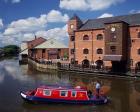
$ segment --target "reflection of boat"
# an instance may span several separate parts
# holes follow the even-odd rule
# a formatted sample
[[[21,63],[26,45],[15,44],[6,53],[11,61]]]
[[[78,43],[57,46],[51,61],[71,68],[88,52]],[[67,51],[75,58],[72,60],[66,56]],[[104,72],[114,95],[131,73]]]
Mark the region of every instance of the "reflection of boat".
[[[106,104],[108,102],[108,98],[106,96],[100,95],[97,99],[97,96],[96,95],[88,94],[88,91],[86,89],[82,88],[79,86],[78,86],[75,88],[58,87],[50,86],[42,86],[40,87],[35,90],[24,92],[26,93],[22,92],[20,93],[23,99],[30,102],[34,102],[51,103],[61,103],[78,104]]]

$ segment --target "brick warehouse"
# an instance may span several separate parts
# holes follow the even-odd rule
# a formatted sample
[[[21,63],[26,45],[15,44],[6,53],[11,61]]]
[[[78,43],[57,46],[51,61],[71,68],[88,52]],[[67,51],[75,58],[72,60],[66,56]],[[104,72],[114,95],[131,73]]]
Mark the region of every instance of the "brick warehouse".
[[[90,19],[85,22],[81,21],[79,17],[75,15],[69,20],[68,24],[69,44],[69,58],[71,62],[71,63],[80,64],[85,64],[86,66],[91,65],[95,63],[100,66],[108,67],[112,68],[113,71],[127,71],[125,70],[140,68],[140,14],[132,14],[130,15],[118,16],[114,17],[102,18],[94,19]]]

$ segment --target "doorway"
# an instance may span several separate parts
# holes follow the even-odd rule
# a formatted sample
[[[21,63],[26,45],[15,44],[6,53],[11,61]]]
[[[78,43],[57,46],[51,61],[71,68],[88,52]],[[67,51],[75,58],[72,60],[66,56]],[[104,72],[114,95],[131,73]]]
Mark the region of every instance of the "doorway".
[[[84,68],[88,68],[90,63],[88,59],[84,59],[82,62],[82,67]]]

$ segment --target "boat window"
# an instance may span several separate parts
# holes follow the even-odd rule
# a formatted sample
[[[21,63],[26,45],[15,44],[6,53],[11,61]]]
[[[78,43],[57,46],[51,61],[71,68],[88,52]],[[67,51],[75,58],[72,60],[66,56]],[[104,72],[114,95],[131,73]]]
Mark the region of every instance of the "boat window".
[[[60,96],[66,97],[68,93],[68,91],[61,91],[60,94]]]
[[[51,96],[51,91],[49,90],[44,90],[43,94],[44,92],[44,95],[49,96]]]
[[[72,92],[71,96],[74,97],[76,97],[76,91],[72,91]]]

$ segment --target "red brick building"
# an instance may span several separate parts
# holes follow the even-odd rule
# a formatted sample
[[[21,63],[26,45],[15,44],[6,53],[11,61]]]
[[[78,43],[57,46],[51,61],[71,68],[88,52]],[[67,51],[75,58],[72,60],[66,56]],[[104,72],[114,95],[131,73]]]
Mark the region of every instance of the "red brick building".
[[[33,57],[34,47],[36,47],[36,46],[41,44],[42,43],[46,41],[47,40],[41,37],[37,37],[39,38],[35,37],[35,39],[27,42],[28,50],[28,55],[29,57]]]
[[[45,41],[47,40],[41,37],[38,37],[38,39],[35,35],[35,39],[34,39],[30,41],[23,41],[21,44],[21,48],[20,46],[21,51],[19,56],[20,60],[25,60],[23,59],[27,60],[28,56],[31,57],[32,56],[31,52],[35,46],[36,46],[44,42]]]
[[[114,71],[119,71],[117,70],[124,71],[130,69],[137,68],[135,67],[140,68],[140,14],[133,14],[129,15],[119,16],[106,18],[90,19],[85,22],[82,22],[79,17],[75,15],[70,19],[68,23],[69,43],[69,58],[71,62],[72,63],[85,64],[89,65],[95,63],[101,66],[110,67],[112,67],[113,72]]]
[[[51,60],[51,61],[66,60],[68,59],[69,51],[68,47],[62,43],[58,41],[55,39],[49,39],[36,46],[30,50],[30,51],[31,56],[30,57],[39,61],[39,60],[43,60],[47,61]]]

